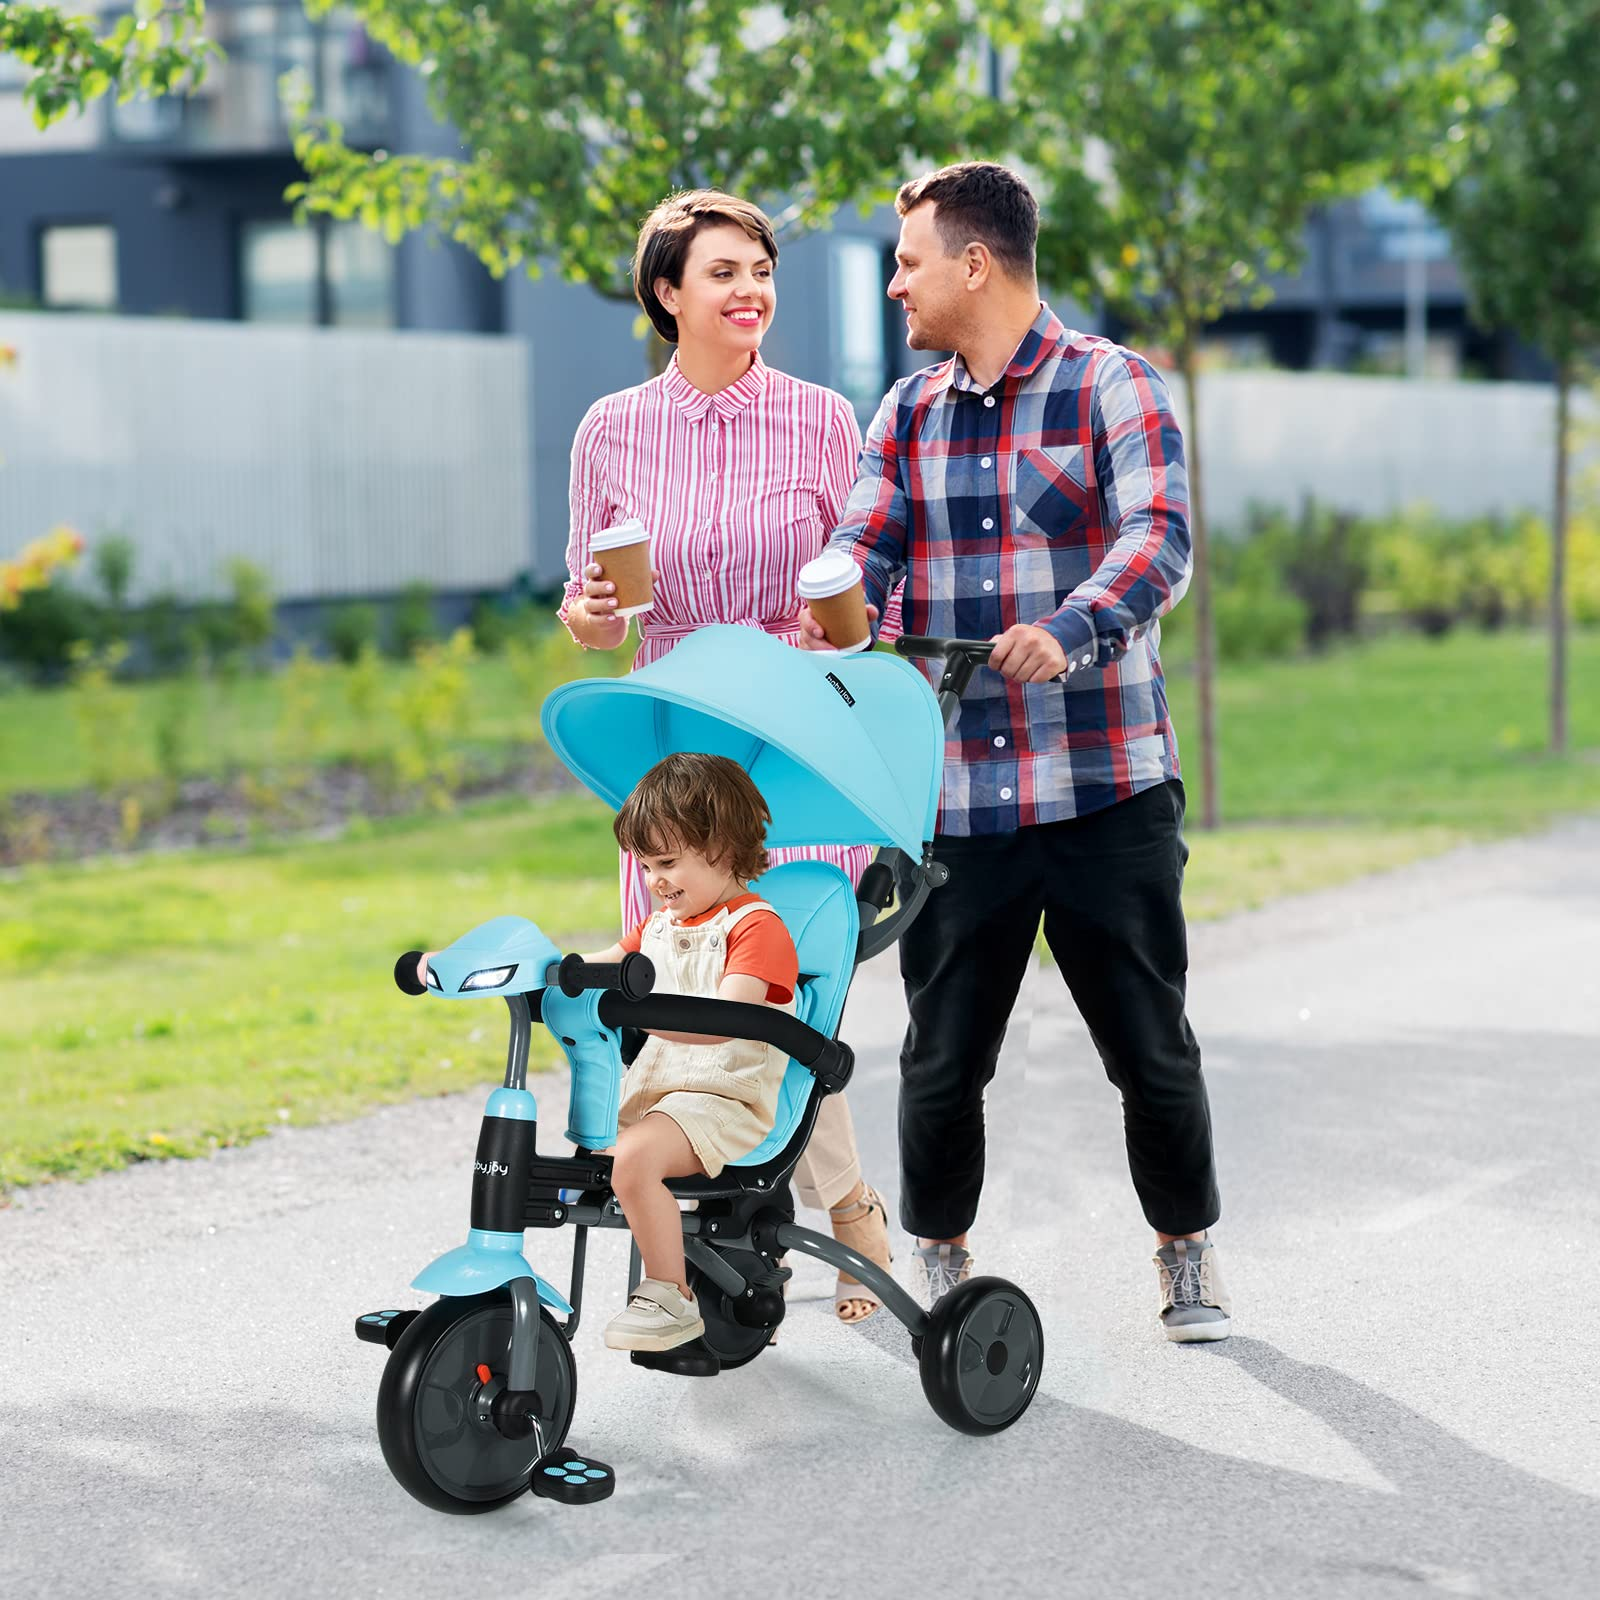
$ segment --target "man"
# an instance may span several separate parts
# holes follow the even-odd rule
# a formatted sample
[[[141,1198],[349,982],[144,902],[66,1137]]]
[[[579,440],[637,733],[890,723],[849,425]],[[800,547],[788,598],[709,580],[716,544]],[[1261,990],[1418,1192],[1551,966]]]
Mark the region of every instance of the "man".
[[[916,1256],[931,1301],[972,1272],[966,1237],[977,1211],[984,1169],[983,1099],[1040,925],[1123,1105],[1130,1172],[1147,1220],[1156,1231],[1161,1318],[1168,1339],[1189,1343],[1228,1337],[1231,1313],[1207,1230],[1219,1216],[1208,1103],[1197,1045],[1185,1016],[1186,934],[1181,904],[1183,788],[1158,655],[1156,619],[1181,598],[1192,570],[1181,437],[1163,381],[1143,358],[1107,340],[1067,330],[1040,300],[1034,267],[1039,210],[1025,183],[1006,167],[976,161],[945,168],[903,186],[896,201],[903,222],[890,297],[904,306],[910,347],[956,354],[897,383],[867,434],[860,473],[835,539],[860,562],[868,602],[880,610],[903,573],[906,633],[994,639],[990,669],[974,673],[947,749],[936,856],[951,872],[900,941],[910,1018],[900,1063],[901,1222],[918,1240]],[[822,630],[802,611],[805,636],[818,642]]]

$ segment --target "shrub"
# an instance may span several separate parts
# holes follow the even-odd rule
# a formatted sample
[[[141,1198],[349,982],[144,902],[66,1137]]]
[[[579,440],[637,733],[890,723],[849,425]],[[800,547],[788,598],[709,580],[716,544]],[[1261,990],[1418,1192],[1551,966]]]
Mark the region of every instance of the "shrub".
[[[328,617],[324,632],[325,642],[335,658],[346,665],[354,665],[369,647],[375,648],[378,634],[378,614],[375,607],[367,603],[353,602],[337,607]]]
[[[113,534],[104,537],[94,546],[91,557],[91,564],[107,604],[120,611],[126,604],[136,560],[136,547],[131,539],[123,535]]]
[[[1378,536],[1377,569],[1398,610],[1425,634],[1434,638],[1447,633],[1463,613],[1469,586],[1467,551],[1457,529],[1426,506],[1409,508]]]
[[[73,645],[101,637],[102,609],[92,599],[58,580],[45,587],[27,589],[10,608],[0,609],[0,654],[41,678],[58,679],[66,675],[71,666]]]
[[[143,639],[152,669],[161,675],[186,671],[198,656],[202,643],[197,626],[175,593],[166,591],[152,597],[139,612],[139,632]]]
[[[144,766],[138,744],[138,711],[127,688],[115,680],[127,654],[127,646],[119,641],[99,651],[81,640],[72,647],[73,673],[73,710],[88,758],[91,783],[102,794],[127,786],[143,775]]]
[[[425,646],[438,640],[438,629],[434,614],[434,598],[432,589],[425,583],[417,582],[406,586],[396,604],[393,614],[391,636],[391,651],[397,659],[408,660]]]
[[[462,627],[446,643],[422,645],[416,656],[416,680],[406,685],[392,709],[402,735],[394,748],[395,777],[403,787],[419,789],[429,807],[448,810],[461,783],[465,766],[454,744],[464,735],[471,702],[468,670],[474,655],[471,632]]]
[[[1372,525],[1352,513],[1321,505],[1307,497],[1297,524],[1289,530],[1286,519],[1280,526],[1288,532],[1269,536],[1268,545],[1288,590],[1305,605],[1305,638],[1315,648],[1337,635],[1353,636],[1358,631],[1361,599],[1371,573]]]
[[[276,618],[270,578],[264,569],[244,558],[235,557],[227,563],[226,573],[231,593],[230,622],[237,649],[259,665],[261,656],[274,637]]]
[[[550,608],[533,606],[526,600],[507,596],[487,597],[477,599],[472,608],[469,622],[475,648],[481,655],[498,655],[509,645],[543,633],[549,624]]]

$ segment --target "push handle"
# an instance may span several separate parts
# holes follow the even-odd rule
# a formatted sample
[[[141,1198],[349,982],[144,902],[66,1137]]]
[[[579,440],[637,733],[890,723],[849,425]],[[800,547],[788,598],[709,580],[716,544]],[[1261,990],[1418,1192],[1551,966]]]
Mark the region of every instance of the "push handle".
[[[954,651],[971,657],[975,664],[984,664],[995,646],[992,640],[978,640],[932,636],[904,635],[895,641],[895,648],[901,655],[945,659]]]
[[[994,641],[912,635],[899,637],[895,642],[896,651],[902,655],[944,660],[944,671],[937,690],[947,729],[952,728],[958,715],[960,699],[976,667],[988,663],[994,647]]]
[[[630,1000],[642,1000],[652,992],[655,974],[652,961],[640,952],[630,952],[618,963],[587,963],[576,953],[565,956],[555,970],[560,989],[568,998],[574,998],[587,989],[616,990]]]

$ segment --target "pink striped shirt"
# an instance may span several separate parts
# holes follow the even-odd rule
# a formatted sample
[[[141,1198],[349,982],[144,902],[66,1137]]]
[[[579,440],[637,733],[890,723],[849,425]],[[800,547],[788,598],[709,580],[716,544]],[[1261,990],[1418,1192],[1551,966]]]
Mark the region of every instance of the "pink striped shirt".
[[[685,379],[675,357],[661,377],[600,399],[587,412],[573,443],[570,486],[571,532],[566,558],[571,577],[559,613],[563,622],[580,594],[594,534],[629,517],[638,517],[650,532],[652,560],[658,574],[652,610],[638,618],[643,630],[633,669],[659,659],[696,628],[717,622],[758,627],[793,644],[798,637],[798,569],[821,551],[842,516],[856,473],[862,438],[851,406],[837,393],[778,372],[756,359],[735,385],[709,396]],[[824,859],[839,865],[856,881],[871,856],[867,846],[773,850],[771,860]],[[635,927],[650,914],[650,901],[636,864],[626,855],[622,862],[623,927]],[[880,639],[899,635],[899,592],[888,603]]]

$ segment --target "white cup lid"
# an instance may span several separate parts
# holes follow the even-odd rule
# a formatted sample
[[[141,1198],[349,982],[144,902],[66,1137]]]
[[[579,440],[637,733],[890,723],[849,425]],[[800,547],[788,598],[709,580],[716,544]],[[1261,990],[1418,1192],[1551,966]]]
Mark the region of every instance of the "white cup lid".
[[[823,599],[845,592],[861,582],[861,569],[845,549],[834,547],[826,550],[801,568],[798,576],[797,593],[804,600]]]
[[[649,534],[642,521],[637,518],[630,518],[623,522],[603,530],[593,536],[590,547],[592,551],[601,551],[629,545],[648,540]]]

